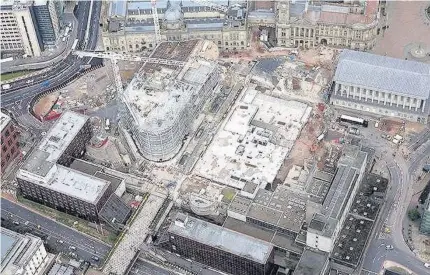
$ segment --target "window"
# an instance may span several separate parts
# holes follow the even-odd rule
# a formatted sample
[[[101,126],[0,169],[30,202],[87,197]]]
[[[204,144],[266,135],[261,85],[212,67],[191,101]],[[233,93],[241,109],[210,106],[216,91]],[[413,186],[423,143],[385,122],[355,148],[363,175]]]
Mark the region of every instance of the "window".
[[[8,137],[10,134],[9,130],[6,130],[5,133],[5,137]]]
[[[7,151],[7,147],[5,146],[6,147],[2,147],[2,151],[5,152]]]
[[[6,156],[6,161],[9,161],[10,160],[10,156],[9,152]]]
[[[8,141],[8,145],[11,146],[12,144],[12,140],[10,138]]]

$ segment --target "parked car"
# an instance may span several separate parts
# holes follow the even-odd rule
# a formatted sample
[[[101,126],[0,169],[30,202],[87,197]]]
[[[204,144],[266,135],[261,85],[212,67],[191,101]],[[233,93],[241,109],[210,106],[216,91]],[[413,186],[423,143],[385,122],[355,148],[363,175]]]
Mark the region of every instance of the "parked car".
[[[430,268],[430,263],[424,263],[424,265],[426,268]]]
[[[76,249],[76,247],[74,246],[70,246],[69,249],[75,251]]]
[[[63,244],[65,242],[62,240],[57,240],[57,243]]]
[[[92,256],[91,258],[95,261],[99,261],[99,258],[96,256]]]
[[[392,250],[395,248],[391,245],[387,245],[386,248],[386,250]]]

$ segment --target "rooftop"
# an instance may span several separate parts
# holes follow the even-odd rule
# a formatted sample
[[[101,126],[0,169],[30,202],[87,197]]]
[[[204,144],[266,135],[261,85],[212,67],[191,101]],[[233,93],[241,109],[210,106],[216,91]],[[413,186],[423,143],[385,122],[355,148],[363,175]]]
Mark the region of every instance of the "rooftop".
[[[1,116],[0,114],[0,126],[2,132],[3,130],[11,120],[11,118],[7,115],[2,112],[0,112]]]
[[[373,223],[372,221],[349,214],[346,218],[343,226],[334,245],[331,257],[336,260],[343,263],[348,265],[357,266],[365,249],[365,245],[370,234]]]
[[[55,124],[49,130],[37,147],[38,150],[48,153],[44,161],[53,162],[57,162],[60,157],[85,124],[89,118],[89,117],[79,113],[69,111],[62,114]]]
[[[349,145],[343,148],[343,156],[339,159],[336,173],[328,191],[321,200],[316,202],[322,203],[322,210],[314,215],[309,225],[309,229],[320,231],[327,236],[331,236],[333,233],[338,221],[339,217],[344,209],[346,202],[351,199],[349,196],[352,189],[356,184],[362,170],[367,165],[367,153],[361,151],[358,146]],[[320,182],[323,186],[323,181]]]
[[[130,217],[131,213],[131,208],[124,202],[114,193],[111,194],[111,195],[100,211],[99,215],[106,221],[112,224],[125,224],[128,218]]]
[[[216,248],[241,257],[263,264],[267,263],[269,257],[273,249],[273,245],[269,243],[240,233],[209,223],[208,222],[178,213],[174,222],[169,226],[169,232]]]
[[[39,248],[43,243],[41,239],[30,234],[22,235],[8,229],[1,227],[0,237],[1,245],[1,274],[9,275],[10,274],[18,274],[19,270],[24,267],[33,256]]]
[[[328,256],[327,254],[323,252],[315,251],[309,249],[305,249],[303,253],[295,270],[294,269],[293,275],[315,275],[324,274],[322,273],[326,264],[328,260]]]
[[[425,99],[429,98],[430,90],[430,65],[424,63],[399,59],[362,52],[348,50],[344,50],[340,55],[334,78],[334,81],[348,84],[359,85],[374,90],[387,91],[396,94],[415,97]],[[379,76],[384,75],[384,77]]]
[[[222,126],[203,157],[198,163],[196,169],[201,176],[238,189],[243,189],[247,182],[251,182],[263,187],[268,183],[272,183],[285,157],[291,149],[303,126],[309,117],[311,108],[300,102],[283,100],[261,94],[255,90],[251,90],[245,95],[244,100],[235,106],[227,121]]]
[[[375,221],[379,212],[379,210],[383,203],[385,195],[388,185],[388,180],[380,176],[373,174],[366,174],[363,179],[358,190],[353,203],[351,206],[351,213]]]
[[[85,124],[90,117],[74,112],[65,112],[43,138],[39,144],[29,156],[17,174],[18,177],[52,190],[71,196],[90,203],[96,203],[104,192],[109,186],[110,182],[93,175],[89,175],[67,167],[57,164],[57,162],[66,149]]]

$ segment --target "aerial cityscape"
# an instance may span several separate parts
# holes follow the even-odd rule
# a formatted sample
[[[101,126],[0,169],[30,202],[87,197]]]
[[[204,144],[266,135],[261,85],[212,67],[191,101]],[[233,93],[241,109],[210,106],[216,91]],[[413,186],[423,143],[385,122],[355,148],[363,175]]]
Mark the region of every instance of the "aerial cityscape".
[[[336,0],[2,0],[0,4],[1,202],[1,275],[384,275],[430,275],[430,0]]]

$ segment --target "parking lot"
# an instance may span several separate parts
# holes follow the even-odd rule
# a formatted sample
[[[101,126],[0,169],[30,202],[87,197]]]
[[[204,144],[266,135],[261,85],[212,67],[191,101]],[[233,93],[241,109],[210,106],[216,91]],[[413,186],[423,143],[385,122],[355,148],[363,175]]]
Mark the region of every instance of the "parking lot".
[[[30,233],[40,237],[44,240],[48,250],[54,253],[62,252],[76,259],[89,262],[94,266],[101,265],[111,248],[110,246],[95,239],[49,219],[16,204],[6,199],[1,198],[1,222],[3,226],[19,233]]]

